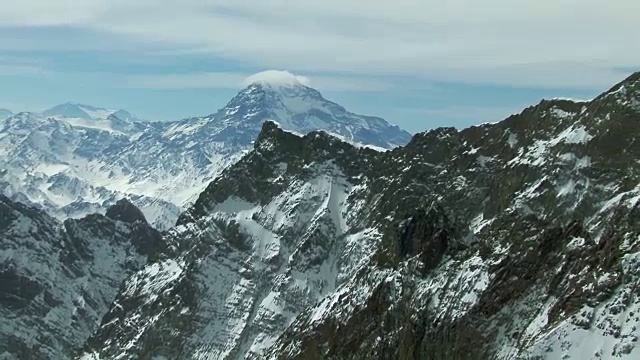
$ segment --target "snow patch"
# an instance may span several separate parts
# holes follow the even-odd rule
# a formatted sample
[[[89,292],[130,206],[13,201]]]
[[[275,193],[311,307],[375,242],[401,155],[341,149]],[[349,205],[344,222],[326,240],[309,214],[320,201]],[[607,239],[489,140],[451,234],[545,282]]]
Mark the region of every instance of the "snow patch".
[[[550,142],[554,145],[563,142],[570,144],[585,144],[594,137],[588,133],[583,125],[574,128],[573,125],[564,131],[555,139]]]
[[[118,135],[126,135],[121,132],[114,129],[111,120],[104,120],[104,118],[99,118],[92,120],[83,119],[79,118],[64,118],[62,121],[66,122],[73,127],[103,131]]]
[[[374,150],[380,152],[385,152],[390,150],[388,149],[377,146],[365,144],[363,144],[347,138],[347,137],[334,133],[323,131],[329,135],[349,144],[357,148],[366,148]]]
[[[481,213],[473,219],[470,223],[469,228],[473,234],[477,234],[485,227],[491,224],[494,220],[495,219],[484,219],[484,214]]]
[[[586,144],[594,137],[588,133],[583,125],[575,126],[575,124],[570,126],[555,137],[548,140],[537,140],[529,147],[520,149],[518,155],[507,163],[509,165],[523,164],[524,165],[540,166],[546,163],[549,153],[549,149],[561,143],[572,144]]]
[[[582,237],[574,237],[567,245],[567,250],[572,251],[582,248],[586,243],[586,239]]]
[[[168,259],[168,260],[151,264],[147,266],[128,280],[123,294],[127,296],[131,296],[135,294],[144,295],[152,295],[159,292],[159,290],[164,288],[179,278],[183,271],[184,264],[181,264],[172,259]]]
[[[570,118],[571,117],[575,115],[574,113],[568,112],[564,110],[555,107],[551,109],[551,114],[555,117],[562,119]]]
[[[549,100],[569,101],[577,103],[584,103],[592,101],[594,99],[581,99],[566,97],[554,97]]]
[[[573,179],[569,179],[562,185],[557,188],[557,197],[562,197],[567,195],[573,193],[576,185],[576,183]]]
[[[566,153],[559,156],[559,159],[565,162],[569,163],[574,162],[574,170],[577,170],[587,168],[591,166],[591,159],[589,156],[579,157],[577,156],[573,153]]]
[[[518,139],[516,134],[512,133],[511,132],[507,130],[509,132],[508,143],[511,148],[515,148],[516,147],[518,143]]]
[[[485,168],[486,168],[488,163],[491,163],[495,161],[495,158],[493,157],[489,157],[480,155],[476,160],[476,162],[480,167]]]
[[[191,135],[195,133],[207,123],[203,120],[198,120],[196,121],[188,121],[175,124],[166,129],[166,130],[163,134],[164,137],[172,139],[178,134],[183,135]]]

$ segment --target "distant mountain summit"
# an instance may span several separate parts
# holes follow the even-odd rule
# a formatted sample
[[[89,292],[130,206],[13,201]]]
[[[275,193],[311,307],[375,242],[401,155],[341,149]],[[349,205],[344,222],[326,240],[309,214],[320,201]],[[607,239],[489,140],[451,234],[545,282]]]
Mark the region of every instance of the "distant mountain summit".
[[[411,134],[388,122],[382,118],[355,114],[334,102],[325,99],[320,92],[304,84],[304,78],[297,77],[287,72],[267,71],[253,76],[247,80],[249,86],[240,92],[221,110],[215,116],[215,121],[237,131],[244,132],[249,131],[253,138],[259,132],[263,122],[268,119],[279,123],[283,129],[303,133],[319,130],[324,130],[344,137],[348,140],[364,144],[373,145],[388,149],[406,144],[411,138]]]
[[[464,129],[440,128],[415,135],[407,146],[384,152],[353,146],[321,131],[299,136],[266,120],[252,150],[216,178],[164,238],[167,245],[158,262],[149,264],[125,281],[98,330],[87,340],[82,360],[126,358],[205,359],[441,359],[446,360],[639,359],[638,332],[640,325],[640,166],[640,74],[635,74],[591,101],[544,100],[503,121]]]
[[[138,209],[139,200],[129,196],[106,208],[106,214],[61,222],[36,209],[0,195],[0,318],[0,357],[24,359],[342,359],[544,360],[581,359],[639,359],[640,263],[640,74],[635,74],[591,101],[544,100],[500,122],[463,129],[440,128],[416,134],[407,145],[390,151],[376,151],[321,130],[302,135],[266,119],[249,148],[242,141],[261,117],[242,116],[226,118],[220,114],[168,124],[149,124],[138,135],[78,126],[55,118],[37,119],[23,113],[0,123],[0,153],[11,155],[7,166],[0,156],[0,184],[8,182],[4,176],[24,177],[53,200],[65,199],[68,189],[76,189],[80,201],[99,203],[114,187],[177,200],[211,176],[216,176],[172,228],[159,234],[148,225],[156,221],[151,210]],[[81,195],[82,182],[105,182],[103,187]],[[302,80],[275,76],[279,84]],[[262,74],[260,80],[274,81],[274,74]]]
[[[53,107],[42,112],[42,115],[46,117],[56,117],[73,118],[89,120],[94,120],[107,119],[111,116],[114,116],[121,120],[128,121],[141,121],[126,110],[112,110],[93,106],[68,102]]]
[[[337,104],[326,99],[316,90],[305,85],[305,79],[284,72],[268,71],[249,77],[246,88],[241,91],[224,107],[214,114],[171,122],[142,122],[125,110],[112,110],[74,103],[61,104],[40,114],[24,113],[13,116],[0,125],[0,148],[7,156],[0,160],[0,181],[0,192],[11,198],[47,209],[60,218],[81,217],[92,212],[102,212],[120,198],[127,197],[141,210],[149,223],[162,230],[173,225],[180,212],[188,207],[204,189],[222,170],[235,162],[251,149],[265,121],[276,121],[283,129],[305,134],[318,129],[334,134],[350,142],[387,149],[408,143],[410,134],[380,118],[354,114]]]

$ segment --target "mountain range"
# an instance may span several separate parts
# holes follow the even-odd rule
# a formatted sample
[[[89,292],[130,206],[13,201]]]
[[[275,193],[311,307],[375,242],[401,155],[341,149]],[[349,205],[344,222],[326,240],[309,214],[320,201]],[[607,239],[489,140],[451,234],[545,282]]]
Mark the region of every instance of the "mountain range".
[[[125,110],[113,110],[75,103],[68,102],[53,107],[40,113],[45,117],[64,118],[70,118],[88,120],[96,120],[107,119],[112,116],[113,116],[123,121],[140,121],[140,120]]]
[[[109,110],[80,104],[66,103],[40,113],[21,113],[11,116],[0,123],[0,150],[5,156],[0,161],[0,191],[12,199],[45,209],[60,219],[81,217],[94,212],[103,212],[120,198],[127,197],[140,208],[154,227],[164,230],[174,225],[178,215],[194,201],[198,195],[224,168],[238,160],[251,146],[265,120],[278,121],[283,128],[301,133],[323,129],[356,143],[386,149],[405,144],[410,140],[410,134],[380,118],[357,115],[326,99],[316,90],[298,83],[286,84],[263,83],[251,84],[214,115],[171,122],[143,122],[124,110]]]
[[[635,73],[591,101],[544,100],[502,121],[463,129],[440,128],[417,134],[404,145],[390,132],[357,139],[355,134],[370,134],[379,120],[361,119],[369,131],[347,126],[336,116],[322,120],[332,128],[307,132],[292,131],[291,124],[319,123],[308,110],[310,120],[269,110],[253,123],[255,109],[240,100],[192,129],[176,122],[182,136],[212,124],[234,124],[231,131],[209,132],[210,141],[241,144],[257,126],[253,143],[218,173],[178,217],[176,225],[159,234],[131,201],[119,200],[100,214],[60,222],[41,209],[0,196],[1,271],[0,284],[0,358],[110,359],[637,359],[640,355],[637,333],[640,317],[640,73]],[[235,97],[254,99],[253,105],[281,90],[255,83]],[[146,154],[147,163],[155,163],[157,151]],[[234,122],[237,112],[244,122]]]

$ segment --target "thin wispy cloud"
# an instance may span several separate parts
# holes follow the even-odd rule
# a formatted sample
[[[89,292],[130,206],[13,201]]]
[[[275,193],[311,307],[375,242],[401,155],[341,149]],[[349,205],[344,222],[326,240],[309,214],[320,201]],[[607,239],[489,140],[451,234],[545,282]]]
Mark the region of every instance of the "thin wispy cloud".
[[[245,78],[243,82],[245,85],[260,84],[266,83],[267,84],[287,86],[293,86],[300,85],[311,86],[311,81],[308,77],[297,75],[285,70],[267,70],[253,74]]]
[[[269,69],[281,69],[310,79],[311,85],[353,111],[383,116],[414,131],[431,126],[480,122],[543,98],[559,96],[592,97],[640,68],[640,48],[633,45],[640,30],[640,2],[627,0],[541,0],[537,1],[507,0],[471,1],[400,0],[392,2],[361,0],[269,0],[259,1],[237,0],[23,0],[3,3],[0,20],[0,97],[8,104],[19,104],[21,109],[44,107],[68,100],[105,106],[126,108],[147,118],[168,120],[215,111],[243,86],[248,76]]]
[[[133,88],[164,89],[240,89],[252,83],[263,81],[283,81],[291,84],[290,76],[303,84],[327,91],[363,91],[368,92],[389,90],[393,88],[391,84],[378,80],[366,78],[349,76],[326,76],[320,75],[310,76],[291,74],[284,79],[279,75],[280,71],[274,70],[270,70],[253,74],[234,72],[211,72],[177,73],[146,75],[132,75],[124,76],[121,83]],[[103,74],[105,76],[114,76]]]
[[[460,80],[461,72],[472,81],[478,78],[489,81],[499,76],[499,82],[525,86],[557,86],[558,75],[571,70],[577,62],[594,76],[589,86],[599,86],[621,76],[611,69],[640,65],[640,50],[630,45],[631,35],[640,32],[640,24],[634,15],[640,13],[640,3],[626,0],[540,1],[425,1],[403,0],[388,2],[355,0],[347,1],[217,1],[193,0],[153,1],[93,0],[78,2],[63,0],[27,0],[5,4],[0,19],[0,25],[16,27],[43,26],[62,26],[100,32],[115,38],[122,37],[149,46],[191,50],[225,58],[247,61],[264,68],[287,68],[298,72],[333,71],[361,74],[405,75]],[[584,77],[563,77],[563,86],[585,86]],[[94,47],[89,41],[85,46]]]

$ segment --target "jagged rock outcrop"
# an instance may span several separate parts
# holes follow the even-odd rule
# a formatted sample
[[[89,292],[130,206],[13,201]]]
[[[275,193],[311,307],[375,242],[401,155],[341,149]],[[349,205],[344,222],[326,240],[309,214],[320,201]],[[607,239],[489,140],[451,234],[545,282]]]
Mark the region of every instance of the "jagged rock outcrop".
[[[397,359],[486,359],[636,358],[639,299],[636,294],[640,233],[640,189],[637,162],[640,152],[635,140],[640,132],[640,110],[635,99],[640,97],[638,74],[634,75],[591,102],[545,101],[500,123],[456,131],[446,128],[416,135],[408,147],[390,154],[384,166],[388,179],[379,180],[390,194],[383,214],[388,215],[424,202],[421,197],[434,197],[470,227],[465,247],[447,256],[428,271],[433,262],[413,250],[414,257],[397,262],[397,243],[405,244],[406,235],[419,227],[409,221],[396,236],[389,235],[381,244],[374,262],[322,303],[300,315],[267,353],[269,358],[306,359]],[[360,296],[363,286],[368,289],[365,296]],[[431,255],[440,255],[440,246]]]
[[[638,206],[640,195],[637,162],[640,155],[633,139],[639,134],[638,110],[622,89],[634,89],[638,84],[632,77],[591,102],[545,101],[503,121],[458,131],[445,128],[416,135],[406,147],[384,152],[353,146],[320,131],[301,136],[284,131],[274,123],[265,123],[252,151],[212,182],[188,211],[183,214],[169,236],[172,251],[158,269],[153,265],[129,279],[118,303],[140,299],[118,311],[88,344],[85,358],[152,356],[205,358],[344,359],[508,359],[627,356],[635,355],[636,297],[639,237]],[[149,295],[135,285],[156,279],[169,279]],[[590,339],[590,347],[580,342],[581,337]],[[122,324],[136,324],[124,331]]]
[[[113,205],[107,209],[105,216],[114,220],[121,221],[131,224],[136,222],[147,223],[143,213],[129,201],[126,199],[121,199]]]
[[[160,233],[153,229],[145,222],[126,223],[100,215],[91,215],[82,219],[59,222],[41,211],[10,200],[0,195],[0,316],[3,320],[0,326],[0,359],[58,359],[71,358],[98,327],[102,318],[116,297],[122,281],[145,264],[150,254],[157,250],[149,244],[159,244],[162,240]],[[109,209],[113,214],[117,209]]]
[[[459,131],[448,127],[415,135],[407,146],[383,152],[351,144],[319,130],[301,136],[266,121],[251,150],[209,184],[195,202],[163,236],[163,245],[145,265],[125,280],[97,330],[85,344],[79,359],[153,358],[230,359],[579,359],[636,358],[640,353],[636,331],[640,323],[640,298],[636,287],[640,279],[640,147],[636,141],[640,134],[640,76],[635,74],[590,102],[547,100],[497,124],[487,124]]]
[[[380,118],[354,114],[337,104],[326,99],[316,90],[299,83],[280,84],[253,83],[236,95],[221,109],[212,115],[169,122],[142,122],[124,110],[109,110],[80,104],[66,103],[39,114],[33,113],[20,113],[0,123],[0,151],[4,156],[0,161],[0,192],[16,201],[22,201],[47,210],[60,219],[77,218],[96,212],[102,213],[119,199],[127,198],[141,210],[152,225],[162,231],[172,227],[182,211],[190,207],[207,185],[217,177],[223,169],[236,162],[251,148],[265,120],[277,121],[285,129],[302,133],[325,129],[350,142],[388,148],[406,144],[410,139],[410,134]]]

